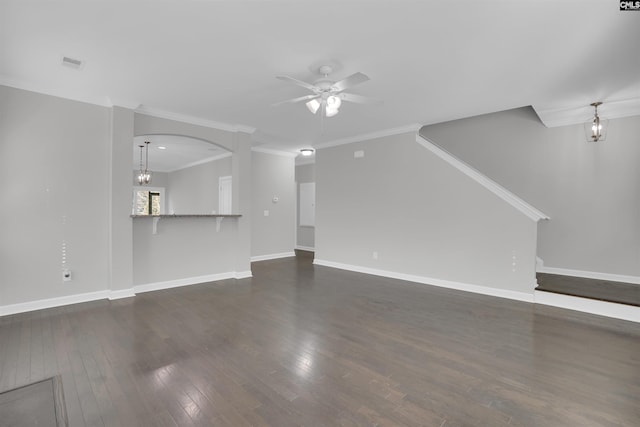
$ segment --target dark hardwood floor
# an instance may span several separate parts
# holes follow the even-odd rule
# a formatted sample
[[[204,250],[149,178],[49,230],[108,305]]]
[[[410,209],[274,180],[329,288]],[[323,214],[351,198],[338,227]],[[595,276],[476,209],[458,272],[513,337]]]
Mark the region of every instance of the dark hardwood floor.
[[[565,310],[314,266],[308,253],[292,258],[260,262],[252,266],[254,277],[146,293],[127,300],[93,302],[0,318],[0,391],[61,374],[70,426],[376,426],[640,426],[640,328],[638,324]]]
[[[537,279],[539,286],[535,289],[538,290],[610,302],[636,306],[640,306],[640,285],[636,284],[584,278],[542,273],[537,273]]]

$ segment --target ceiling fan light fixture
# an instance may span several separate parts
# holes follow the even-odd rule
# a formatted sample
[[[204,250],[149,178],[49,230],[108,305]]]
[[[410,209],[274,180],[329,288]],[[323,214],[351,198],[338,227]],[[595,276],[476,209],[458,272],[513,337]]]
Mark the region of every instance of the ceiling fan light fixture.
[[[319,101],[316,99],[312,99],[305,104],[311,113],[316,114],[321,105]]]
[[[299,97],[276,103],[273,106],[296,103],[305,101],[305,105],[312,114],[317,114],[320,109],[322,119],[325,117],[329,118],[337,115],[343,100],[363,104],[371,102],[370,100],[363,96],[342,92],[352,87],[365,82],[370,78],[359,71],[339,81],[335,81],[329,78],[329,74],[333,73],[333,67],[326,65],[322,65],[318,70],[323,77],[313,83],[310,83],[286,76],[275,76],[280,80],[286,81],[305,88],[313,92],[313,94]]]
[[[326,117],[332,117],[338,114],[339,110],[336,108],[331,108],[327,106],[326,111]]]
[[[341,100],[339,96],[332,95],[327,98],[327,109],[333,109],[337,110],[340,108],[341,104]]]

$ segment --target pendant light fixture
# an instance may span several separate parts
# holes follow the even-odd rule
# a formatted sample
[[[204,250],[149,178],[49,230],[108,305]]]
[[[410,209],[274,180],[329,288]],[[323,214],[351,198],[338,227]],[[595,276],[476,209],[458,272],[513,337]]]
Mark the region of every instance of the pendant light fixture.
[[[594,109],[594,116],[585,125],[585,133],[588,141],[592,142],[603,141],[605,140],[608,120],[601,118],[598,113],[598,108],[603,102],[595,102],[590,104]]]
[[[140,149],[140,168],[139,173],[137,179],[139,185],[149,184],[151,181],[151,173],[148,169],[148,150],[150,142],[145,140],[145,145],[139,145]],[[146,160],[144,166],[143,170],[143,163],[142,159],[143,155],[143,151],[146,147]]]

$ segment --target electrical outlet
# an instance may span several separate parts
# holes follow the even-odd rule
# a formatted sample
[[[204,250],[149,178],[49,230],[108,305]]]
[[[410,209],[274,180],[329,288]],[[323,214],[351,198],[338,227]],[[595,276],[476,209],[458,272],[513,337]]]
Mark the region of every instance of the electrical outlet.
[[[376,251],[374,251],[372,255],[372,258],[375,260],[379,259],[378,258],[378,252]]]
[[[70,270],[66,269],[65,268],[62,272],[62,278],[63,282],[67,282],[72,280],[72,274]]]

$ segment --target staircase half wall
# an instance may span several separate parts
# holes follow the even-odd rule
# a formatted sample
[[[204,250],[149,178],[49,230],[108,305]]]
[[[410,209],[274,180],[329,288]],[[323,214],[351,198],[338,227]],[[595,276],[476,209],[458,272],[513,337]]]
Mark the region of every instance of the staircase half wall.
[[[316,163],[316,264],[509,298],[534,302],[537,225],[539,220],[547,216],[487,178],[413,132],[318,149]]]

